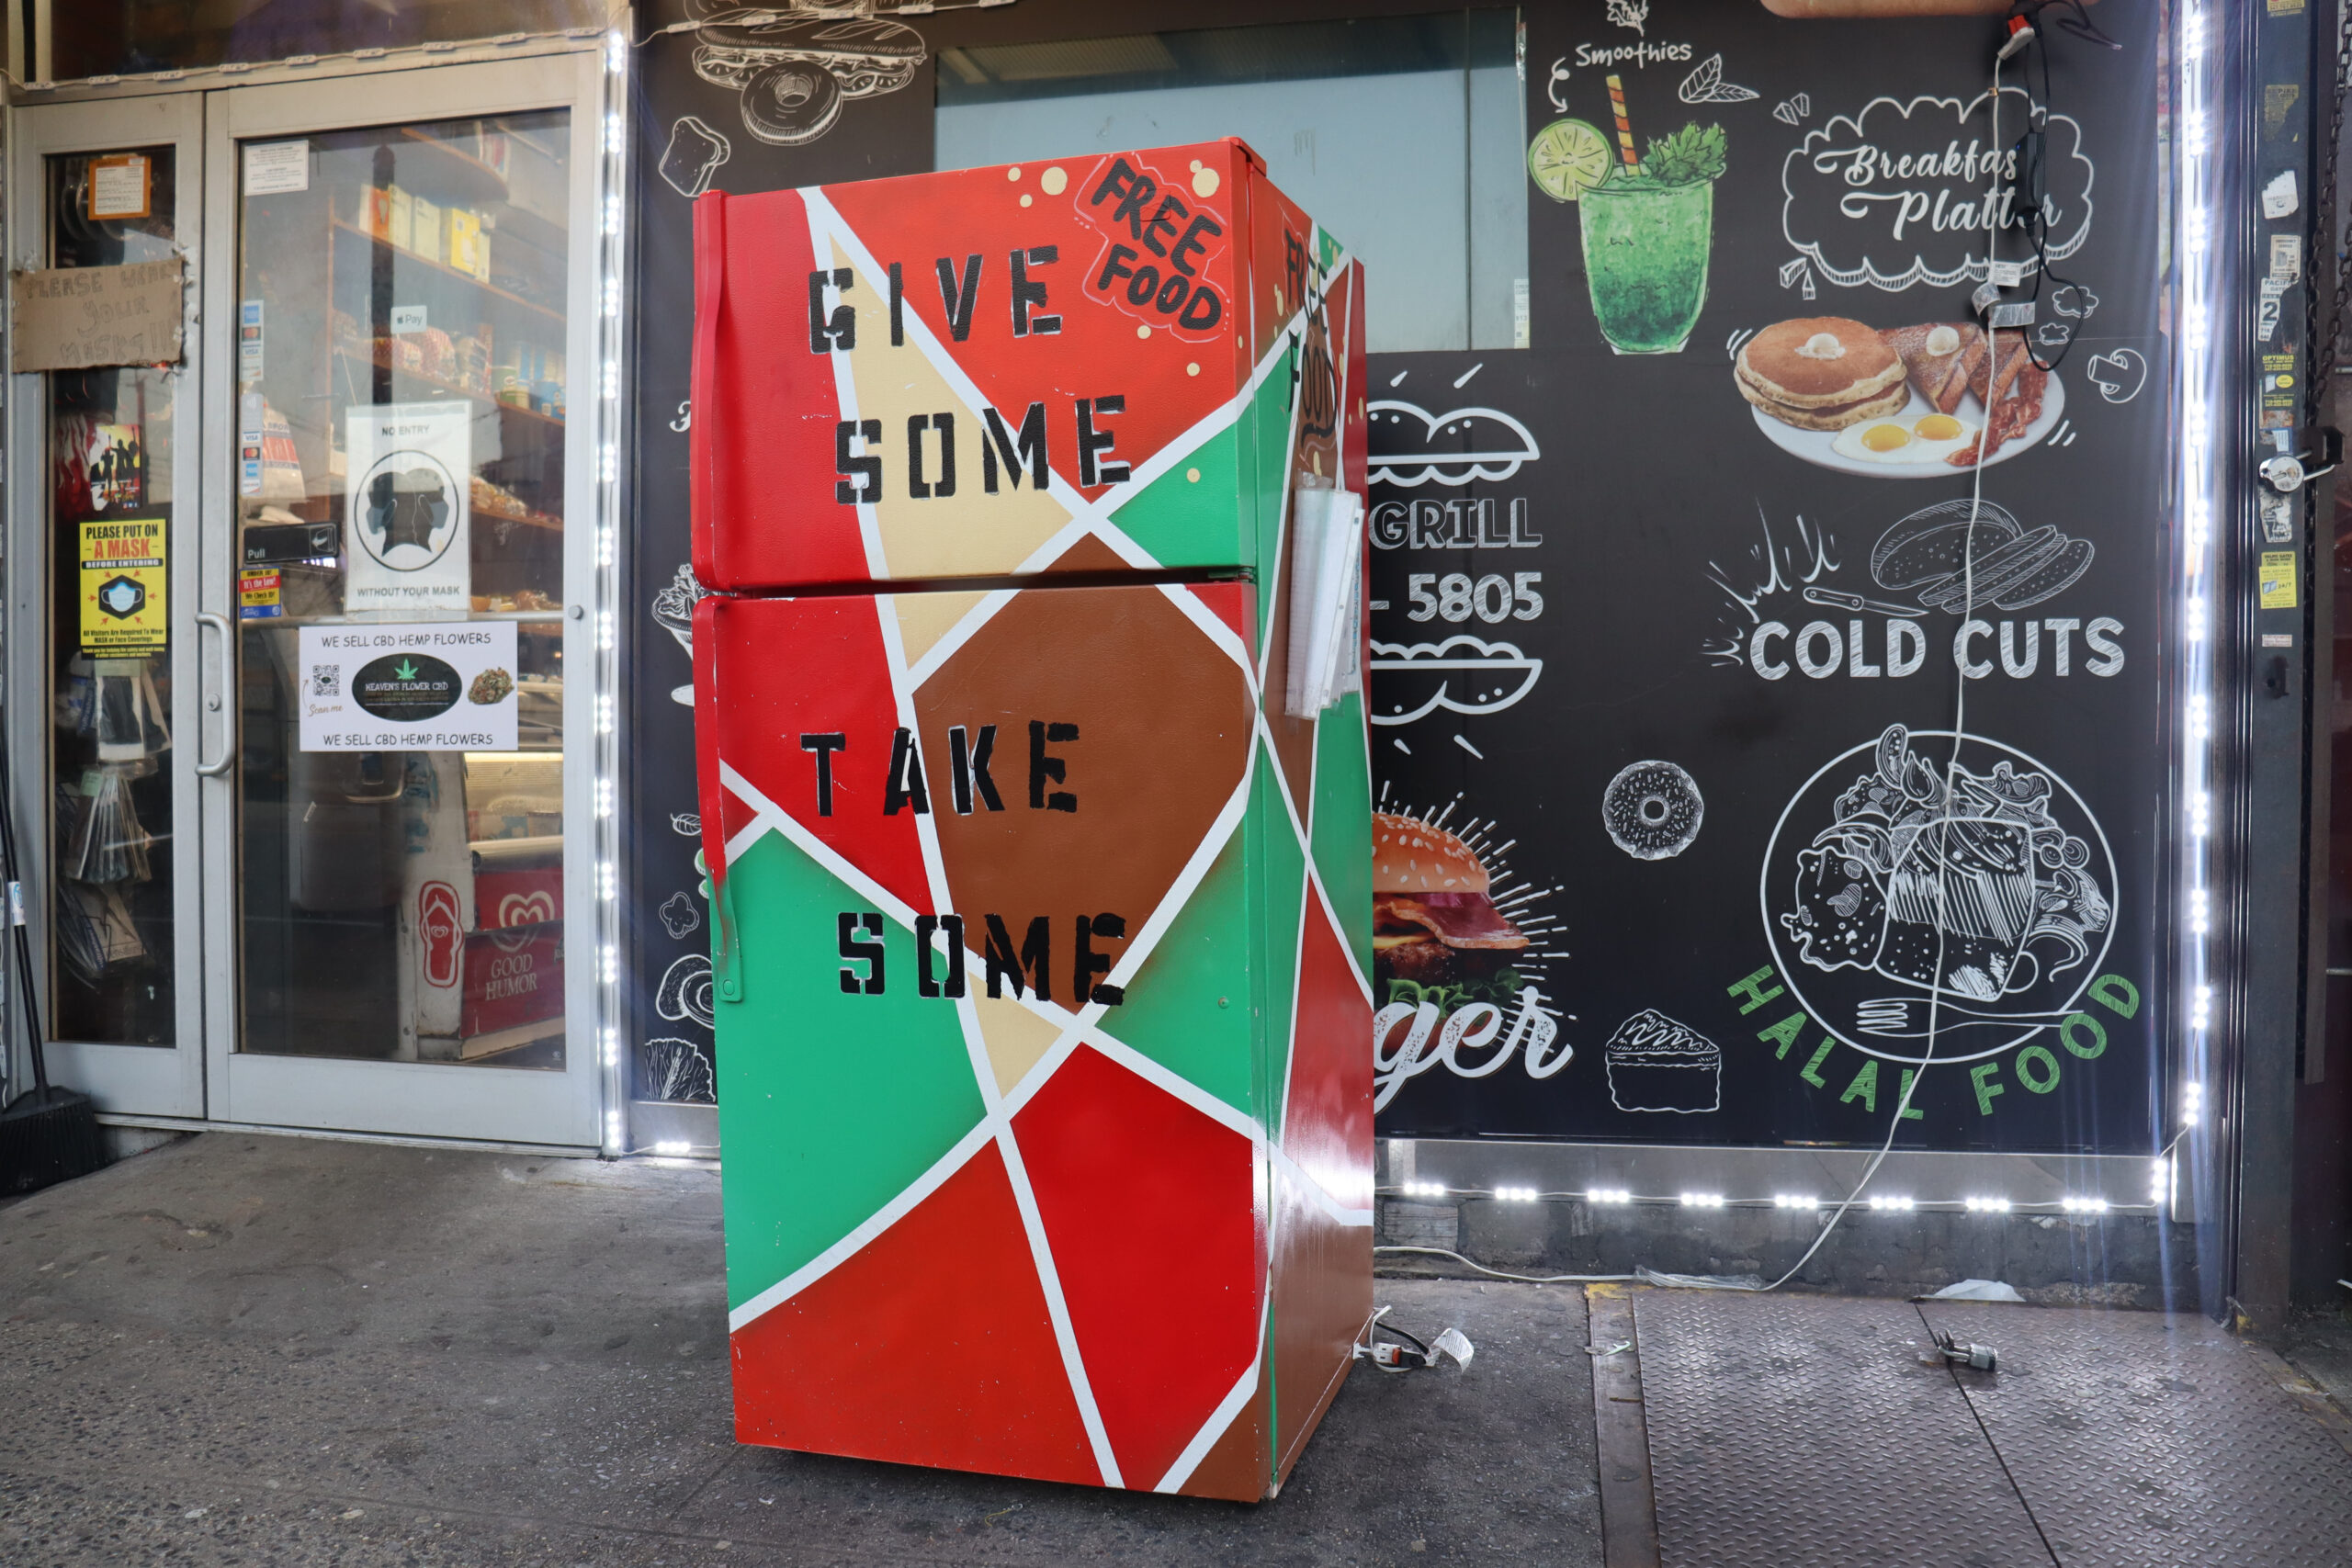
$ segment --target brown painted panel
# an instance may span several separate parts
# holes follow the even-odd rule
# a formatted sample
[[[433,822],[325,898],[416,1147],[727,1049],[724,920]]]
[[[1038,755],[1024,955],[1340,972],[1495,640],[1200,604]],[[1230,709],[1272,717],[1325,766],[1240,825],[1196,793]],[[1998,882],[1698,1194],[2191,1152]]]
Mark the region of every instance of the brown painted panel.
[[[1026,589],[986,622],[916,693],[915,706],[941,851],[955,909],[966,915],[968,945],[984,949],[987,912],[1001,915],[1017,944],[1032,918],[1052,919],[1052,998],[1066,1002],[1072,995],[1073,920],[1079,914],[1122,916],[1130,940],[1168,894],[1240,781],[1247,758],[1252,706],[1244,674],[1158,587]],[[969,816],[954,810],[946,730],[997,725],[989,770],[1004,808],[991,811],[977,795]],[[1064,777],[1033,776],[1033,723],[1076,726],[1077,739],[1042,740],[1043,754],[1061,761]],[[1125,944],[1107,939],[1097,949],[1116,958]],[[1074,798],[1074,809],[1052,808],[1056,795]]]
[[[1277,1171],[1272,1185],[1272,1339],[1276,1415],[1277,1483],[1286,1475],[1351,1365],[1352,1348],[1373,1309],[1372,1232],[1369,1227],[1340,1225]]]
[[[1181,1495],[1216,1497],[1251,1502],[1262,1500],[1271,1489],[1272,1472],[1266,1426],[1269,1390],[1262,1374],[1257,1390],[1179,1490]]]

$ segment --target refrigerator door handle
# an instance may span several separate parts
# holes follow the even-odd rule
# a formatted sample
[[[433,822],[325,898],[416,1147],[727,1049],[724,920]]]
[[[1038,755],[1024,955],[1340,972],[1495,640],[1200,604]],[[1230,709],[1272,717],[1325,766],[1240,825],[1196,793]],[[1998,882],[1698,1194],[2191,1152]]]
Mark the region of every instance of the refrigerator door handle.
[[[718,999],[730,1002],[741,1001],[743,994],[741,955],[732,905],[732,878],[714,875],[712,905],[718,930],[719,940],[714,964],[714,976]]]

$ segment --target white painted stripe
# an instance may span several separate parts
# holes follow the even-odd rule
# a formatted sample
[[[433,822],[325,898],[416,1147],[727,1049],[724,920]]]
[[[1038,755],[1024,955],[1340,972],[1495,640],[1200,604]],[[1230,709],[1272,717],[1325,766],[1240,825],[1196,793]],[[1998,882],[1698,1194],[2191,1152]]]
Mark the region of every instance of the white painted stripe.
[[[1310,872],[1309,881],[1351,975],[1368,1005],[1374,997],[1370,982],[1360,965],[1358,955],[1347,941],[1346,929],[1340,922],[1318,872],[1314,868],[1310,844],[1308,858]]]
[[[1266,1143],[1263,1126],[1251,1116],[1114,1036],[1104,1033],[1098,1025],[1084,1032],[1085,1043],[1131,1072],[1204,1116],[1258,1145]]]
[[[1090,502],[1057,471],[1050,469],[1048,493],[1070,513],[1071,522],[1014,570],[1023,573],[1036,571],[1089,531],[1104,539],[1124,559],[1139,566],[1159,564],[1112,521],[1117,509],[1237,419],[1277,356],[1272,354],[1253,372],[1249,386],[1140,462],[1131,465],[1131,479]],[[976,419],[990,401],[946,346],[940,342],[918,311],[907,310],[902,319],[908,340],[919,350]],[[821,220],[823,231],[848,258],[852,266],[872,279],[887,276],[863,242],[819,190],[803,191],[814,229]]]
[[[1298,397],[1294,388],[1283,461],[1276,523],[1277,535],[1271,558],[1272,565],[1261,590],[1271,596],[1284,590],[1288,576],[1287,554],[1293,488],[1291,481],[1301,423]],[[1271,664],[1271,641],[1278,617],[1271,612],[1265,615],[1265,628],[1260,649],[1259,669],[1264,672]],[[1295,338],[1286,335],[1285,341],[1295,343],[1303,354],[1303,315],[1294,328]]]
[[[985,593],[980,601],[909,667],[909,679],[914,688],[920,688],[991,618],[1013,600],[1018,591],[1008,589]]]
[[[1237,665],[1253,699],[1256,692],[1255,676],[1248,647],[1233,628],[1213,611],[1193,588],[1210,586],[1238,588],[1245,586],[1238,581],[1230,584],[1161,584],[1160,590],[1179,610]]]
[[[1002,1126],[998,1141],[1012,1183],[1069,1382],[1104,1485],[1116,1488],[1125,1484],[1088,1377],[1049,1244],[1016,1138],[1009,1125]]]
[[[1271,1290],[1261,1292],[1261,1308],[1254,1354],[1250,1363],[1152,1490],[1168,1495],[1179,1492],[1257,1392],[1261,1376]]]
[[[931,1195],[996,1135],[997,1123],[985,1118],[910,1184],[850,1232],[781,1280],[729,1311],[730,1333],[738,1331],[828,1274]]]
[[[755,825],[777,832],[899,924],[911,930],[915,912],[903,901],[848,861],[775,805],[723,759],[719,763],[722,785],[753,807],[759,820]],[[728,853],[730,866],[759,835],[748,828],[729,841]]]
[[[1153,952],[1246,817],[1255,755],[1254,741],[1246,761],[1242,778],[1197,847],[1144,924],[1136,930],[1103,983],[1123,986],[1130,981]],[[1061,1032],[1055,1043],[1031,1068],[1011,1096],[1024,1103],[1030,1093],[1067,1058],[1080,1039],[1100,1027],[1107,1004],[1092,1000],[1077,1012],[1036,1000],[1033,992],[1024,991],[1021,999],[1036,1014],[1056,1025]]]
[[[932,795],[932,771],[924,762],[912,700],[913,686],[909,678],[902,636],[895,608],[896,594],[878,593],[871,597],[884,649],[899,726],[907,731],[914,746],[914,766],[922,770],[927,800]],[[931,811],[910,812],[933,910],[946,911],[954,909],[938,839],[935,817]]]
[[[1338,1224],[1351,1228],[1369,1228],[1374,1224],[1374,1210],[1348,1208],[1278,1146],[1268,1145],[1267,1153],[1271,1165],[1292,1185],[1301,1190],[1315,1206]]]

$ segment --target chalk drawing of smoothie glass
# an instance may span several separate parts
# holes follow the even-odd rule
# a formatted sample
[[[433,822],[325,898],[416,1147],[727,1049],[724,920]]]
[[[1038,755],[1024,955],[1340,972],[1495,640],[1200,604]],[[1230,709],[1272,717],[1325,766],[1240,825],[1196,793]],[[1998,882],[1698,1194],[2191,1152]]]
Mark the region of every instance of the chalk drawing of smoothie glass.
[[[1597,323],[1613,350],[1620,355],[1673,354],[1683,349],[1705,300],[1712,240],[1713,181],[1670,184],[1621,172],[1583,195],[1579,206],[1587,279]]]

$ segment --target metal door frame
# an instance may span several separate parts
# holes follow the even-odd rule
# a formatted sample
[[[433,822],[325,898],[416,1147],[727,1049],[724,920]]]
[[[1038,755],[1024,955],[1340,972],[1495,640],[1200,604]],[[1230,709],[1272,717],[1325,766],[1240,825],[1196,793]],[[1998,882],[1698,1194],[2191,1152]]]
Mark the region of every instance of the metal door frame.
[[[560,1072],[256,1055],[238,1052],[236,789],[233,774],[206,781],[202,805],[208,966],[221,979],[206,993],[204,1033],[212,1118],[239,1123],[594,1149],[604,1109],[593,777],[597,682],[570,675],[597,669],[593,623],[600,492],[597,459],[612,417],[594,380],[599,358],[597,273],[605,76],[600,46],[586,39],[565,50],[484,62],[226,88],[204,94],[206,210],[222,216],[206,237],[206,344],[213,367],[204,384],[201,459],[206,514],[197,608],[233,618],[230,578],[233,517],[234,350],[238,141],[387,124],[560,107],[570,109],[571,254],[568,257],[565,607],[566,1067]],[[227,696],[225,662],[207,694]]]
[[[102,1111],[160,1117],[201,1117],[208,1112],[203,1044],[207,1003],[198,760],[220,740],[218,718],[199,707],[199,693],[214,689],[199,669],[209,642],[198,626],[202,532],[210,524],[203,465],[175,461],[169,568],[173,791],[175,1042],[171,1048],[52,1040],[47,1051],[52,1078],[92,1094]],[[37,954],[51,953],[51,803],[49,798],[51,487],[46,378],[39,373],[10,376],[5,461],[6,624],[0,649],[17,798],[12,803],[25,855],[28,921]],[[188,265],[183,363],[175,370],[173,424],[175,460],[201,442],[205,349],[198,310],[205,256],[204,145],[201,100],[164,94],[22,108],[9,118],[7,157],[6,253],[11,267],[46,267],[50,255],[48,157],[169,143],[175,147],[176,242]],[[43,1023],[54,1027],[46,966],[40,966]]]

